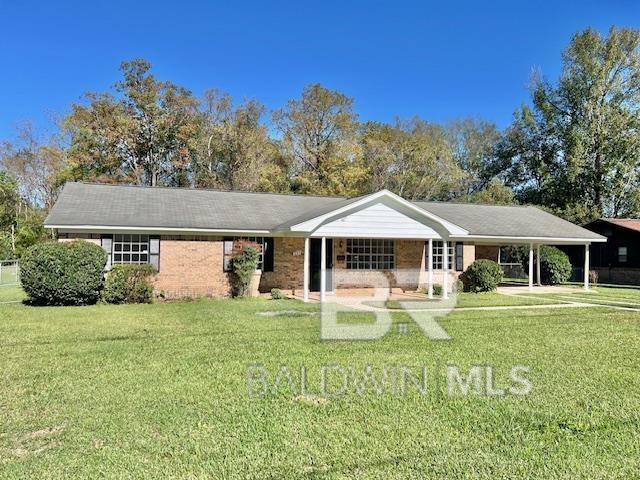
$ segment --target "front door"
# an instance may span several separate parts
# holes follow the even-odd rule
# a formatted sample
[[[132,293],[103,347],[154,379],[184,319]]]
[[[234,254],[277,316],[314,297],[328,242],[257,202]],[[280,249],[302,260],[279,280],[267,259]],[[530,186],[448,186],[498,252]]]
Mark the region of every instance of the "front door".
[[[311,238],[310,241],[310,291],[320,291],[320,280],[321,258],[321,239]],[[333,277],[332,273],[333,261],[333,239],[326,239],[326,291],[333,291]]]

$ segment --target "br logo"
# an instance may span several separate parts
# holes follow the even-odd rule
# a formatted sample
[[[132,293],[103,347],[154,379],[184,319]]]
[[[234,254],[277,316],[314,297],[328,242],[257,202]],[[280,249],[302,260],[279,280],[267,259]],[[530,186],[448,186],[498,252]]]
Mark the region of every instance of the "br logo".
[[[338,295],[329,297],[321,303],[321,340],[373,340],[381,338],[392,330],[392,312],[408,314],[427,337],[433,340],[448,340],[452,338],[436,320],[445,316],[453,310],[456,304],[456,291],[451,292],[448,298],[435,298],[427,301],[426,295],[403,295],[398,299],[394,299],[393,309],[388,308],[393,296],[389,287],[370,289],[373,294],[365,296]],[[340,321],[340,317],[356,316],[366,314],[368,321],[373,316],[374,320],[358,323]]]

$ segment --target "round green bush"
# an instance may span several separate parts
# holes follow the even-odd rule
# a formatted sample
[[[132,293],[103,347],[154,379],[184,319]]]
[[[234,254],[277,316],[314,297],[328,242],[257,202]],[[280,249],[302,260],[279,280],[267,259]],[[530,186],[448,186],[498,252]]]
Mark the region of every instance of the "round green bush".
[[[103,286],[103,273],[107,259],[107,255],[101,247],[87,241],[76,241],[74,242],[49,242],[37,244],[29,248],[21,258],[20,269],[22,287],[33,303],[48,305],[82,305],[95,303],[100,297],[100,293]]]
[[[271,291],[271,298],[274,300],[286,299],[287,298],[285,294],[280,289],[276,288],[272,288]]]
[[[543,284],[552,285],[558,284],[566,282],[570,279],[572,271],[572,266],[567,254],[555,247],[543,245],[540,249],[540,269],[541,279]],[[528,260],[527,267],[528,269]]]
[[[103,295],[104,300],[108,303],[114,304],[133,303],[151,303],[153,299],[153,286],[149,278],[156,273],[155,267],[147,264],[115,265],[107,275]]]
[[[494,261],[486,259],[480,259],[473,262],[464,273],[465,282],[469,285],[470,292],[484,292],[496,290],[496,289],[503,277],[503,272],[500,266]]]

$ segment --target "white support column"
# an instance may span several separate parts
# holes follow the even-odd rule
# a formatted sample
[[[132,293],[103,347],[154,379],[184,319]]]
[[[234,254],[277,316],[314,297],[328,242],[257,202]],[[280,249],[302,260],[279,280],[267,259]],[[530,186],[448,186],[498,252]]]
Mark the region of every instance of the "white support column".
[[[529,246],[529,263],[528,282],[529,290],[532,291],[533,289],[534,263],[534,253],[533,246],[532,242]]]
[[[310,271],[309,266],[309,258],[310,242],[310,238],[306,237],[304,241],[304,277],[303,284],[304,282],[303,289],[303,301],[306,303],[309,299],[309,275]]]
[[[428,243],[428,253],[427,251],[428,259],[428,298],[431,299],[433,298],[433,240],[429,238]]]
[[[321,259],[320,282],[320,300],[322,303],[325,299],[326,291],[326,237],[321,237]]]
[[[588,244],[585,244],[585,253],[584,274],[584,288],[585,290],[589,290],[589,278],[590,258],[590,254],[589,247],[590,249],[590,244],[586,243]]]
[[[540,286],[542,285],[541,280],[541,259],[540,252],[541,248],[540,245],[537,245],[536,250],[536,271],[537,285]]]
[[[445,240],[443,240],[443,273],[442,296],[443,299],[449,299],[448,284],[449,276],[448,253],[448,242]]]

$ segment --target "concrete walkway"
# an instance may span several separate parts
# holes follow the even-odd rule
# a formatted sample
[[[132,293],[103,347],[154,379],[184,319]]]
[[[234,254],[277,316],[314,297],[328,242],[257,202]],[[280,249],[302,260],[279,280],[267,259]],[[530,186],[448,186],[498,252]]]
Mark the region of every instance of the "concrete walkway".
[[[576,288],[557,286],[540,286],[534,285],[531,291],[527,285],[519,286],[521,285],[511,285],[507,286],[502,286],[498,287],[497,292],[501,294],[508,295],[535,294],[555,294],[578,293],[580,290]]]

